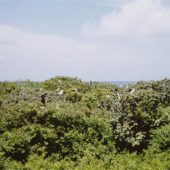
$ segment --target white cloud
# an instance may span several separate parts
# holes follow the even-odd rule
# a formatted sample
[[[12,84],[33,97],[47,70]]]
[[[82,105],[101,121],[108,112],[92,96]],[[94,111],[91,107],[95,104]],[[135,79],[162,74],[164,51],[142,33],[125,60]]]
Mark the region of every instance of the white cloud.
[[[78,67],[83,67],[83,62],[86,66],[89,61],[88,56],[89,58],[89,53],[96,49],[93,44],[83,43],[77,40],[60,36],[47,34],[36,34],[25,32],[9,26],[0,25],[0,79],[8,79],[31,78],[40,80],[41,79],[49,78],[50,76],[66,74],[71,75],[76,75],[76,70],[78,74],[77,69],[81,69]],[[93,59],[89,60],[92,61]]]
[[[77,76],[85,80],[139,80],[160,79],[166,77],[170,77],[170,50],[169,46],[170,42],[170,24],[169,19],[170,12],[169,8],[165,8],[159,1],[147,0],[140,0],[128,3],[123,5],[120,11],[114,11],[110,14],[105,15],[100,19],[99,23],[84,26],[84,31],[90,35],[86,37],[71,38],[58,35],[48,34],[39,34],[28,32],[13,27],[0,24],[0,80],[12,80],[21,79],[42,80],[58,75]],[[96,39],[95,36],[101,37]]]
[[[83,27],[83,34],[93,36],[93,35],[98,36],[113,36],[117,37],[118,36],[135,37],[139,37],[155,35],[162,34],[170,33],[170,24],[169,20],[170,16],[170,8],[167,8],[163,6],[159,0],[135,0],[135,1],[127,3],[119,10],[114,10],[113,12],[106,15],[102,16],[99,22],[95,23],[86,23]]]

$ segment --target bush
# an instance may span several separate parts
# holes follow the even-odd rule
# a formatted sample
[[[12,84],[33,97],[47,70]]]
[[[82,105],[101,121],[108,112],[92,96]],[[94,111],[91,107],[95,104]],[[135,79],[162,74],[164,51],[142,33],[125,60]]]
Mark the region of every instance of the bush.
[[[140,152],[148,146],[150,138],[151,130],[159,127],[170,122],[170,110],[166,107],[166,103],[165,100],[169,100],[167,98],[163,99],[162,98],[162,94],[160,94],[152,89],[153,88],[149,89],[147,88],[144,92],[143,88],[138,90],[134,88],[133,87],[134,93],[131,93],[132,89],[130,87],[130,92],[126,88],[122,93],[120,90],[120,95],[121,97],[119,101],[118,99],[117,112],[113,112],[111,122],[113,129],[113,133],[115,137],[116,142],[116,146],[119,152],[125,149],[126,149],[132,152],[135,151]]]
[[[56,169],[61,170],[65,169],[88,170],[93,169],[100,170],[111,169],[119,170],[132,169],[136,170],[161,169],[170,169],[169,160],[170,152],[169,148],[170,120],[170,80],[165,80],[154,82],[141,82],[123,87],[119,88],[114,85],[105,83],[86,83],[76,78],[62,77],[58,77],[42,82],[33,82],[29,81],[17,82],[5,82],[0,83],[0,169],[11,170],[21,169],[26,170],[37,169]],[[41,103],[41,96],[46,93],[45,103]]]
[[[159,129],[154,130],[152,133],[152,140],[150,141],[150,145],[149,149],[152,151],[150,152],[159,153],[167,151],[170,151],[170,124],[163,126]]]

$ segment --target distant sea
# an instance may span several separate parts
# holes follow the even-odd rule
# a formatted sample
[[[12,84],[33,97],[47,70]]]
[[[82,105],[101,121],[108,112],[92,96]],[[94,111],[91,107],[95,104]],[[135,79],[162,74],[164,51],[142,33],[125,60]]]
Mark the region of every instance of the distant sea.
[[[104,83],[108,84],[106,83],[110,84],[114,84],[120,87],[125,86],[129,84],[134,84],[137,82],[135,81],[102,81],[102,83]]]
[[[115,84],[119,86],[125,86],[129,84],[135,84],[137,82],[133,81],[112,81],[108,83],[110,83]]]

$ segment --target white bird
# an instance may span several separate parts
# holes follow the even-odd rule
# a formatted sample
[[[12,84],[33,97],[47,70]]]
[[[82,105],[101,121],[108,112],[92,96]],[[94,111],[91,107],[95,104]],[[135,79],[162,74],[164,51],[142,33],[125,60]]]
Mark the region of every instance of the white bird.
[[[133,94],[135,91],[135,89],[133,88],[130,93],[131,94]]]
[[[120,99],[120,94],[117,90],[117,95],[119,101]]]
[[[61,89],[58,93],[58,95],[62,95],[64,91],[62,90]]]

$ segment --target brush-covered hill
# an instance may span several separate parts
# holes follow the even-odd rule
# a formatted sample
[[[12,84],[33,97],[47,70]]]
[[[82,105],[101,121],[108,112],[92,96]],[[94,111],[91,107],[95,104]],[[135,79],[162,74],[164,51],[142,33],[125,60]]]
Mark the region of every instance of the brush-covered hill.
[[[0,169],[15,170],[37,170],[42,169],[53,170],[70,170],[74,169],[79,170],[103,170],[107,169],[118,170],[132,169],[137,170],[159,169],[163,170],[170,169],[170,80],[166,79],[154,82],[140,82],[120,88],[113,84],[89,82],[84,82],[76,78],[62,77],[56,77],[49,80],[42,82],[23,81],[15,82],[0,82]]]

